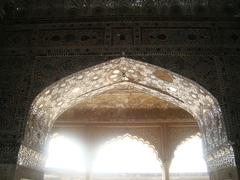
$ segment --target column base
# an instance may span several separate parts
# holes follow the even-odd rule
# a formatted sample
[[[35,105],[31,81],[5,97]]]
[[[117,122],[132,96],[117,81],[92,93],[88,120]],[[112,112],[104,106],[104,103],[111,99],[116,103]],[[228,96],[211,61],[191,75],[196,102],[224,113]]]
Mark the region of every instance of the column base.
[[[33,169],[28,168],[23,166],[18,166],[16,167],[15,180],[29,179],[30,180],[43,180],[44,176],[44,172]]]
[[[0,179],[3,180],[14,180],[15,178],[16,165],[14,164],[0,164]]]
[[[44,176],[44,172],[43,172],[36,170],[32,169],[17,165],[13,164],[0,164],[0,180],[21,180],[25,179],[34,180],[43,180]]]
[[[210,180],[239,180],[238,175],[237,168],[233,168],[233,167],[231,168],[227,168],[215,171],[216,172],[210,172],[209,174]]]

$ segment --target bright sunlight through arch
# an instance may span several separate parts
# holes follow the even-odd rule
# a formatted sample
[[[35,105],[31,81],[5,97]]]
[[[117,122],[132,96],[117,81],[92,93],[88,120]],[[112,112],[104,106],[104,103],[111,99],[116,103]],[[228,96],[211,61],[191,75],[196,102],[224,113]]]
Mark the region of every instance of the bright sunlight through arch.
[[[207,173],[207,166],[205,161],[203,157],[203,152],[202,141],[199,135],[197,135],[188,139],[180,145],[179,145],[175,151],[173,160],[172,161],[170,168],[170,173]]]
[[[141,173],[161,173],[161,164],[159,160],[156,152],[150,145],[146,143],[142,140],[127,134],[128,135],[121,136],[110,141],[101,146],[97,154],[96,159],[93,166],[93,172],[96,173],[136,173],[140,174]]]
[[[86,171],[86,167],[85,163],[86,163],[84,146],[79,142],[72,138],[61,135],[56,135],[50,140],[48,150],[48,157],[45,166],[46,169],[61,170],[72,172],[85,173]]]
[[[110,174],[133,173],[137,174],[144,173],[161,173],[161,164],[158,158],[156,150],[147,143],[140,139],[136,137],[126,134],[126,135],[115,138],[108,142],[102,145],[97,152],[95,160],[93,162],[93,173],[100,174],[110,173]],[[86,173],[86,158],[85,147],[77,141],[69,137],[61,135],[56,135],[49,141],[48,156],[45,166],[46,170],[53,170],[57,172],[61,171],[68,172],[81,173]]]
[[[139,138],[126,134],[126,135],[115,138],[102,145],[97,152],[97,153],[93,162],[92,173],[95,174],[155,174],[161,175],[161,164],[156,151],[153,146]],[[84,145],[75,139],[61,135],[57,135],[50,139],[48,157],[45,167],[51,175],[51,169],[64,174],[75,173],[82,177],[86,172],[86,154]],[[203,156],[201,138],[198,136],[194,136],[179,145],[175,152],[175,155],[170,167],[170,175],[175,177],[178,174],[194,174],[199,173],[207,177],[207,168]]]

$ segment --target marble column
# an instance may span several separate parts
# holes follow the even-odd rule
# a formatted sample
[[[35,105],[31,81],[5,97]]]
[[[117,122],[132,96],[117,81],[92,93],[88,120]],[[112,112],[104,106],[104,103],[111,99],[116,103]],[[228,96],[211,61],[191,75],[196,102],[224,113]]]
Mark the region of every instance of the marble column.
[[[86,180],[91,180],[93,175],[92,171],[93,165],[94,159],[95,161],[96,153],[94,143],[90,143],[91,141],[87,144],[86,160]]]
[[[94,160],[93,156],[90,155],[87,159],[86,166],[86,180],[91,180],[92,178],[92,174],[93,176],[92,171],[93,160]],[[89,154],[91,154],[90,152]]]
[[[162,180],[169,180],[169,171],[170,163],[168,162],[162,162]]]

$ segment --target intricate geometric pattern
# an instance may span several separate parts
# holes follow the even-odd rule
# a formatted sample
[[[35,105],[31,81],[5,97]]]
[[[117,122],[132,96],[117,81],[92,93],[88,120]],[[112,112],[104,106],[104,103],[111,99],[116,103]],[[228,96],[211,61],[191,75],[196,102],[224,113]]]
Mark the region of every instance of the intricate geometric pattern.
[[[125,87],[132,88],[145,93],[159,98],[174,104],[188,111],[198,121],[201,132],[203,136],[206,156],[211,155],[220,150],[221,154],[225,152],[223,156],[227,158],[227,162],[222,159],[220,155],[216,157],[212,156],[208,158],[210,172],[227,166],[235,166],[235,163],[232,149],[228,142],[225,129],[222,123],[222,116],[220,108],[216,99],[202,87],[188,79],[159,67],[125,58],[119,58],[84,70],[71,75],[55,83],[48,87],[37,96],[33,103],[30,111],[25,134],[24,145],[37,151],[42,152],[42,147],[53,124],[56,119],[60,115],[66,110],[87,98],[117,87]],[[31,166],[26,158],[19,158],[19,161],[22,165]],[[32,161],[34,167],[39,158]],[[19,154],[24,154],[24,148],[22,148]],[[227,146],[229,151],[225,151]],[[21,155],[20,157],[28,157]]]
[[[26,147],[23,144],[20,148],[18,156],[18,165],[22,165],[26,167],[34,168],[36,169],[43,170],[44,164],[45,162],[45,158],[43,154],[33,150],[33,149]]]

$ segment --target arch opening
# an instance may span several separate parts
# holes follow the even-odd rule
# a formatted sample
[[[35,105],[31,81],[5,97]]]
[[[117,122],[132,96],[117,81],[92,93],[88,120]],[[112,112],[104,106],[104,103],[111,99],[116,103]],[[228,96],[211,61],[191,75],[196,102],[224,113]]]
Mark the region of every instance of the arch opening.
[[[179,178],[180,179],[198,179],[207,180],[209,179],[206,161],[205,161],[203,152],[202,141],[200,133],[196,133],[198,134],[189,137],[179,144],[176,149],[174,153],[174,156],[171,162],[171,164],[169,170],[170,174],[170,178],[173,179]]]
[[[108,141],[99,146],[96,150],[96,154],[90,157],[92,161],[91,174],[91,179],[120,178],[120,179],[135,178],[139,176],[149,178],[157,176],[161,176],[161,163],[156,150],[154,146],[140,138],[128,134],[124,134]],[[86,162],[88,153],[85,152],[87,148],[85,144],[79,142],[78,138],[73,138],[63,134],[54,134],[50,140],[48,157],[45,166],[45,179],[48,180],[66,178],[73,178],[86,179],[88,165]]]
[[[158,153],[153,145],[146,141],[136,136],[133,136],[129,134],[124,134],[126,135],[116,137],[100,146],[96,155],[96,158],[93,164],[93,173],[98,174],[105,174],[103,173],[112,174],[142,174],[161,173],[161,168],[160,158],[158,157]]]
[[[30,110],[23,142],[19,152],[18,160],[18,164],[27,167],[38,169],[42,169],[44,163],[43,146],[52,127],[56,119],[66,110],[87,98],[91,97],[115,88],[124,87],[132,88],[171,103],[187,111],[197,120],[203,139],[204,151],[204,155],[207,161],[209,171],[213,173],[225,168],[235,168],[235,162],[232,148],[228,141],[225,128],[222,119],[221,109],[216,99],[206,90],[202,87],[188,79],[162,68],[145,63],[125,58],[119,58],[84,70],[71,75],[55,83],[48,87],[39,94],[34,101]],[[32,157],[32,161],[28,160]],[[226,161],[223,159],[229,159]]]

